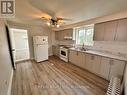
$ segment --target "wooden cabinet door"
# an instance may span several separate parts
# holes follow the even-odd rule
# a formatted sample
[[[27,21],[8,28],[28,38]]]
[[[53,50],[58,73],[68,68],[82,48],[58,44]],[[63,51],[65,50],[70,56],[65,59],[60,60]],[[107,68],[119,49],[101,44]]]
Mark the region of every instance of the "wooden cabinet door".
[[[93,65],[92,61],[92,57],[91,59],[92,55],[91,54],[87,54],[85,55],[86,57],[85,69],[87,69],[87,70],[92,72]]]
[[[82,66],[81,64],[82,68],[84,68],[85,70],[86,66],[86,56],[85,55],[87,54],[83,53],[82,54]]]
[[[105,22],[104,29],[105,30],[104,35],[104,41],[114,41],[115,39],[115,33],[116,35],[118,21],[116,20],[117,21],[113,21]]]
[[[72,37],[73,35],[73,28],[68,29],[64,30],[66,31],[66,36],[68,37]]]
[[[76,58],[77,60],[76,55],[77,57],[77,52],[76,51],[70,50],[69,53],[69,61],[74,64],[76,63]]]
[[[94,41],[103,41],[104,39],[104,23],[97,23],[99,24],[95,24],[94,29]]]
[[[118,26],[116,35],[116,39],[114,40],[119,41],[127,41],[127,19],[122,19],[118,21]]]
[[[85,68],[85,53],[80,52],[78,51],[74,51],[70,50],[69,55],[69,61],[73,64],[82,68]]]
[[[100,69],[100,65],[101,57],[99,56],[94,55],[90,54],[86,54],[86,64],[85,62],[86,69],[96,74],[99,74]]]
[[[66,40],[63,38],[68,37],[72,37],[73,35],[73,29],[71,28],[69,29],[68,29],[57,31],[55,33],[55,39],[61,41]]]
[[[108,58],[102,57],[101,59],[100,70],[99,75],[104,78],[108,80],[109,79],[110,65],[110,58]]]
[[[84,59],[85,61],[84,57],[84,53],[80,52],[78,52],[76,58],[78,60],[75,61],[77,66],[81,67],[82,68],[83,68],[85,64]]]
[[[100,70],[101,58],[100,56],[94,55],[93,58],[94,56],[93,60],[92,58],[93,64],[92,68],[93,66],[92,71],[92,72],[96,74],[99,74]]]
[[[125,67],[125,62],[123,61],[112,59],[110,61],[110,66],[111,64],[109,77],[110,80],[112,76],[115,76],[121,78],[123,77],[123,75]]]

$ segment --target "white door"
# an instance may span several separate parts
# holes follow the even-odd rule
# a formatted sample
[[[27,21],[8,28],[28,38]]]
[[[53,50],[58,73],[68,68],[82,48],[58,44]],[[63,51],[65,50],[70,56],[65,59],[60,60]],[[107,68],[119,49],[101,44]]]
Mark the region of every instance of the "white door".
[[[36,50],[35,52],[36,54],[36,59],[34,59],[38,62],[39,62],[43,61],[48,60],[48,44],[43,44],[41,45],[37,45],[35,46]]]

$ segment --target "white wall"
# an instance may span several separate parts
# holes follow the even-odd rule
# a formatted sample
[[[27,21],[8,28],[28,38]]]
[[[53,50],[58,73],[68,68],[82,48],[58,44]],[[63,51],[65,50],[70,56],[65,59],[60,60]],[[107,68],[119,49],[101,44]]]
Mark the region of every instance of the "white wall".
[[[3,20],[1,18],[0,20],[0,95],[7,95],[8,85],[9,87],[9,81],[11,76],[12,68],[10,58],[8,46],[6,34],[5,28],[4,24],[5,25]]]
[[[52,30],[46,27],[41,26],[29,25],[25,25],[17,23],[11,22],[8,21],[8,23],[11,29],[12,28],[27,29],[28,31],[28,38],[29,42],[30,56],[31,60],[34,56],[33,47],[33,41],[32,37],[35,36],[40,35],[44,36],[42,35],[47,36],[48,36],[49,40],[48,38],[49,42],[49,55],[52,55],[52,45],[54,41],[54,35],[53,37],[54,33],[55,32],[50,31]]]

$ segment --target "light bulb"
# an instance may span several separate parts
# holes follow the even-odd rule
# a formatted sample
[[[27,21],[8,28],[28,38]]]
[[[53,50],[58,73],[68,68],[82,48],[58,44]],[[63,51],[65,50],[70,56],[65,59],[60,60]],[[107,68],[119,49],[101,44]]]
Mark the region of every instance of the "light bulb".
[[[47,25],[50,26],[50,24],[51,23],[47,22]]]
[[[56,25],[58,29],[60,26],[60,25]]]

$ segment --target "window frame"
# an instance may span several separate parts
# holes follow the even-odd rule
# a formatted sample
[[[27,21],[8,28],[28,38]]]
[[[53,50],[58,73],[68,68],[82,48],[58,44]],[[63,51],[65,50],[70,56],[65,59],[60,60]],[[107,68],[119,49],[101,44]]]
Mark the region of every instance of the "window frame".
[[[83,44],[87,46],[93,46],[93,41],[94,43],[93,39],[94,33],[94,24],[93,24],[91,25],[90,25],[78,27],[73,28],[73,40],[75,40],[75,44],[78,45],[82,45]],[[88,29],[93,29],[92,38],[92,42],[88,44],[85,43],[85,40],[87,43],[86,39],[87,38],[85,38],[83,43],[79,43],[77,39],[79,39],[79,31],[82,29],[84,29],[85,32],[84,35],[85,33],[84,37],[86,37],[88,35],[86,34]]]

